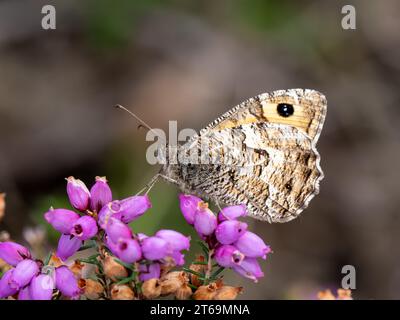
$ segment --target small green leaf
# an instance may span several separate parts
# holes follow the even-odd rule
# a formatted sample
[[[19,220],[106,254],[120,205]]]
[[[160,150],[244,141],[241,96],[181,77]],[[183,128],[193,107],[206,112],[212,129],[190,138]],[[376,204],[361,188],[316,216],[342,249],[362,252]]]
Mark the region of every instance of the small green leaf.
[[[91,241],[91,242],[82,246],[81,247],[78,251],[83,251],[88,249],[93,248],[97,245],[96,244],[94,241]]]
[[[51,253],[50,251],[46,257],[45,262],[44,260],[44,265],[48,265],[50,261],[52,255],[52,251]]]
[[[198,272],[192,270],[188,268],[184,267],[183,269],[184,271],[195,275],[201,278],[204,278],[204,274],[202,274]]]
[[[221,267],[213,273],[210,277],[212,280],[216,280],[216,278],[219,274],[225,270],[225,268],[223,267]]]

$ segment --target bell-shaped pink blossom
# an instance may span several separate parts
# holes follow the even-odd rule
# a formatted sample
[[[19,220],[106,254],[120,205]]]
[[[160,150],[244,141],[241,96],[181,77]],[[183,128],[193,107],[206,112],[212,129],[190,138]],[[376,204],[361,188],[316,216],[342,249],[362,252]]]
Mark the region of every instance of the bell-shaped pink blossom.
[[[260,266],[256,258],[245,258],[241,263],[233,266],[233,270],[244,277],[245,277],[254,281],[255,282],[257,282],[260,277],[261,279],[264,275]]]
[[[263,240],[258,236],[250,231],[246,231],[234,244],[246,257],[255,258],[260,258],[266,259],[267,254],[271,252],[271,250],[269,246],[265,244]]]
[[[88,189],[84,183],[80,180],[71,176],[67,178],[67,192],[71,205],[76,209],[82,212],[83,212],[89,208],[90,197],[90,193]]]
[[[57,268],[56,269],[55,276],[57,289],[65,296],[72,298],[78,298],[81,293],[81,289],[79,288],[77,279],[76,278],[72,271],[66,266],[61,266]]]
[[[52,276],[50,275],[45,274],[41,274],[39,275],[34,277],[31,282],[29,287],[29,291],[31,299],[34,300],[51,300],[52,298],[53,291],[55,287],[55,284]]]
[[[11,269],[6,272],[5,272],[0,280],[0,299],[7,298],[5,297],[11,296],[17,293],[18,291],[18,289],[14,287],[10,286],[10,280],[11,280],[14,269]]]
[[[102,207],[112,201],[112,192],[105,177],[98,177],[97,175],[95,184],[92,187],[90,191],[90,206],[91,210],[98,212],[102,209]]]
[[[169,251],[169,246],[167,241],[158,237],[152,236],[154,237],[149,237],[144,239],[141,243],[142,251],[144,257],[149,260],[160,260],[164,258],[168,255]]]
[[[120,205],[118,200],[111,202],[104,206],[103,206],[98,215],[98,223],[101,228],[105,230],[107,226],[109,219],[112,217],[119,219],[120,219],[120,216],[117,216],[117,212],[118,213],[120,209]]]
[[[199,203],[203,201],[199,198],[195,196],[191,195],[180,194],[179,196],[180,208],[183,215],[185,219],[190,225],[194,224],[195,217],[198,207]]]
[[[212,234],[215,230],[217,226],[217,218],[211,210],[206,207],[202,207],[201,209],[197,211],[195,216],[194,219],[194,225],[195,229],[200,236],[208,236]]]
[[[120,209],[118,213],[121,220],[125,223],[129,223],[133,221],[145,213],[148,209],[152,207],[151,203],[147,195],[142,196],[133,196],[119,201]]]
[[[142,257],[142,251],[140,246],[137,240],[126,238],[120,238],[114,250],[116,250],[116,254],[118,258],[127,263],[133,263],[140,260]]]
[[[218,219],[220,222],[228,220],[234,220],[238,218],[243,217],[247,215],[247,210],[246,206],[242,204],[242,205],[229,206],[224,208],[220,211],[218,215]]]
[[[238,240],[247,230],[247,225],[246,223],[235,220],[228,220],[219,224],[215,231],[216,239],[222,244],[231,244]]]
[[[237,248],[231,245],[222,245],[216,249],[214,257],[216,261],[220,266],[229,268],[241,263],[244,259],[245,258],[244,254],[240,252]]]
[[[108,222],[105,229],[108,236],[114,243],[118,243],[118,240],[121,238],[125,239],[126,238],[132,238],[132,232],[130,228],[124,223],[118,219],[114,218],[111,217]]]
[[[184,254],[183,254],[179,251],[174,251],[169,255],[174,261],[176,266],[183,266],[185,263]]]
[[[7,263],[13,266],[15,266],[20,262],[25,259],[29,259],[31,258],[31,254],[29,250],[23,246],[18,244],[14,242],[8,242],[10,241],[6,242],[0,242],[0,259],[4,260]]]
[[[31,296],[30,295],[30,288],[31,287],[27,286],[23,288],[18,292],[18,300],[32,300]]]
[[[70,231],[70,235],[71,234],[80,239],[84,241],[93,237],[97,234],[98,230],[97,223],[95,219],[89,216],[82,216],[76,221]]]
[[[172,251],[176,251],[187,250],[190,248],[190,237],[187,237],[180,233],[173,230],[163,229],[156,232],[155,236],[163,239],[167,241],[171,247]]]
[[[139,276],[139,280],[143,282],[144,281],[155,278],[157,279],[161,277],[160,276],[161,268],[159,263],[153,263],[148,265],[146,264],[141,264],[139,267],[139,272],[140,270]]]
[[[82,240],[76,237],[70,235],[66,235],[62,234],[60,238],[58,244],[57,252],[57,256],[64,261],[66,260],[77,252],[80,248],[82,244]]]
[[[79,215],[73,211],[65,209],[52,209],[52,208],[47,212],[46,212],[44,216],[46,221],[53,226],[54,229],[64,234],[69,234],[74,223],[79,219]]]
[[[22,260],[24,261],[19,262],[17,266],[15,267],[14,271],[10,280],[10,286],[14,288],[19,289],[29,284],[33,277],[39,273],[39,268],[38,263],[34,261],[29,259]]]

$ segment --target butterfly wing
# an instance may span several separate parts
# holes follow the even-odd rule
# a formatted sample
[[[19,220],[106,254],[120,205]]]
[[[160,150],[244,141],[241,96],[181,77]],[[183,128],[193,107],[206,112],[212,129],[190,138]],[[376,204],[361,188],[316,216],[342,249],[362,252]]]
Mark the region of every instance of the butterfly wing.
[[[243,102],[227,112],[206,127],[201,131],[217,130],[236,127],[240,125],[259,122],[283,124],[295,127],[305,134],[316,143],[319,137],[326,116],[327,106],[327,102],[325,96],[317,91],[308,89],[290,89],[288,90],[280,90],[269,93],[264,93]],[[278,105],[285,104],[293,106],[293,114],[284,116],[278,113]]]

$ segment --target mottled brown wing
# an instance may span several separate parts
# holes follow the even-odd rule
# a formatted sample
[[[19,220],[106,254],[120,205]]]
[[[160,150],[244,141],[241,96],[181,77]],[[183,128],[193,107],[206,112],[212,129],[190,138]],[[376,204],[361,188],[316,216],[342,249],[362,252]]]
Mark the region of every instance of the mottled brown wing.
[[[203,131],[224,129],[236,127],[240,125],[259,122],[284,124],[295,127],[300,131],[305,133],[315,143],[317,142],[325,119],[327,108],[327,102],[325,96],[317,91],[308,89],[289,89],[275,91],[271,93],[264,93],[243,102],[227,112],[208,125]],[[289,116],[283,116],[279,114],[277,107],[280,104],[289,104],[293,106],[294,112]]]
[[[188,151],[197,148],[199,154],[203,153],[203,157],[201,163],[197,165],[179,165],[180,179],[185,182],[183,187],[187,192],[194,193],[220,204],[234,205],[243,203],[247,205],[251,217],[270,222],[284,222],[294,219],[306,208],[310,200],[319,191],[319,181],[324,177],[319,165],[319,155],[310,139],[304,133],[293,127],[279,124],[259,123],[245,124],[235,128],[227,128],[219,130],[204,130],[196,140],[184,147]],[[206,150],[207,160],[204,156],[204,146],[209,146]]]

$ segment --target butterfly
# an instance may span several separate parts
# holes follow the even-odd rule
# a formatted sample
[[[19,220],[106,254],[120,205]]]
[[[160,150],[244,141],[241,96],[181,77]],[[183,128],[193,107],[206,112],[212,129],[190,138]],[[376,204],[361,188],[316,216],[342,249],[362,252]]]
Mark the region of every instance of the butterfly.
[[[158,175],[177,185],[183,192],[196,195],[217,204],[234,205],[243,204],[247,206],[249,216],[272,223],[289,221],[299,216],[319,190],[320,181],[325,177],[320,166],[320,155],[315,147],[321,132],[327,112],[327,101],[324,95],[314,90],[304,89],[289,89],[260,94],[241,103],[215,120],[183,144],[177,147],[177,161],[173,161],[166,155],[164,165]]]

